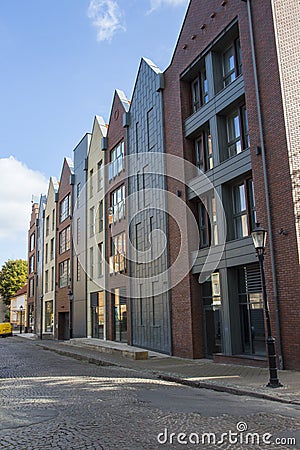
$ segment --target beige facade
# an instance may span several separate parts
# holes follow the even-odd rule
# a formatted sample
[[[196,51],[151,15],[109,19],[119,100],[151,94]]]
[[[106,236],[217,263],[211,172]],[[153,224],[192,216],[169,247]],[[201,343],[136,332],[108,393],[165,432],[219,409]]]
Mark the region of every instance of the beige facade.
[[[10,303],[10,322],[14,328],[21,326],[25,328],[27,321],[28,316],[27,293],[27,285],[17,291],[14,297],[11,298]]]
[[[56,205],[55,198],[58,188],[58,183],[55,177],[51,177],[49,183],[47,198],[45,209],[44,236],[44,254],[43,277],[43,314],[42,312],[43,321],[42,332],[48,334],[54,335],[55,300],[55,266],[56,244]]]
[[[106,208],[104,194],[104,176],[105,154],[103,147],[103,141],[107,133],[107,128],[102,117],[95,116],[88,156],[87,179],[86,193],[87,197],[87,228],[86,232],[87,238],[87,243],[86,247],[87,255],[86,259],[87,273],[87,335],[95,337],[105,337],[105,302],[104,281],[105,277],[104,250],[105,246],[104,237],[104,213]]]
[[[286,129],[286,136],[289,153],[290,170],[292,181],[295,216],[298,244],[299,263],[300,261],[300,160],[300,123],[299,116],[300,92],[300,78],[299,74],[300,60],[299,42],[300,40],[300,30],[299,26],[300,20],[300,2],[296,0],[272,0],[273,16],[277,51],[281,85],[283,105]]]

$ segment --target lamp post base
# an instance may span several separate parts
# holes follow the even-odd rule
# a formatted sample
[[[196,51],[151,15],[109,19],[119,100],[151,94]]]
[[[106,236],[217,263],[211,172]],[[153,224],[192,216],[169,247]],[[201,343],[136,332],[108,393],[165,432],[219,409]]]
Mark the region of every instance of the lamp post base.
[[[282,387],[282,385],[279,381],[277,374],[276,356],[275,349],[275,340],[273,337],[269,336],[267,340],[268,353],[269,367],[270,378],[267,387],[277,388],[278,387]]]

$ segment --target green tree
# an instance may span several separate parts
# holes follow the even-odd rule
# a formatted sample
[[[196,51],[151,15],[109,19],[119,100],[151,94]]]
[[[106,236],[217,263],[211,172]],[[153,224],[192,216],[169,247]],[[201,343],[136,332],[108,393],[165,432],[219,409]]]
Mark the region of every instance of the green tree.
[[[27,273],[28,269],[27,265],[27,261],[19,259],[20,260],[9,260],[4,263],[0,272],[0,294],[2,295],[4,303],[8,305],[12,296],[22,287],[23,287],[27,280]]]

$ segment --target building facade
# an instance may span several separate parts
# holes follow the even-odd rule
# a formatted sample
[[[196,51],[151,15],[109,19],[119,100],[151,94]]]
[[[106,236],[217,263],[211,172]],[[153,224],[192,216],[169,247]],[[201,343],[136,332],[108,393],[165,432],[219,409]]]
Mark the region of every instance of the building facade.
[[[35,303],[36,281],[36,270],[37,248],[36,242],[37,240],[37,225],[38,211],[39,207],[38,203],[32,203],[32,208],[29,228],[28,233],[28,281],[27,285],[28,291],[27,295],[28,307],[28,311],[27,320],[26,324],[28,331],[35,332]]]
[[[56,197],[57,204],[56,225],[56,263],[55,274],[56,278],[55,299],[55,317],[56,331],[55,336],[60,340],[69,339],[72,335],[72,321],[73,317],[72,306],[72,281],[71,274],[73,273],[72,269],[71,232],[71,218],[73,195],[74,176],[73,169],[73,163],[69,158],[65,158],[63,165],[58,190]]]
[[[87,290],[87,336],[103,339],[106,334],[106,324],[105,319],[106,311],[105,307],[106,303],[105,298],[104,281],[105,277],[104,252],[105,245],[104,236],[104,213],[106,205],[104,191],[105,179],[104,181],[105,150],[104,150],[107,131],[106,125],[102,117],[95,116],[88,154],[87,163],[87,182],[86,187],[87,205],[86,212],[87,228],[85,236],[87,242],[86,246]]]
[[[268,232],[265,266],[272,329],[280,368],[299,369],[300,355],[300,273],[299,123],[297,108],[299,102],[298,71],[299,54],[298,43],[300,8],[291,0],[191,0],[169,67],[163,73],[147,58],[141,60],[131,101],[119,90],[115,91],[107,127],[101,117],[95,116],[92,134],[87,134],[74,150],[75,168],[70,160],[65,159],[57,194],[53,185],[45,206],[44,253],[51,252],[52,238],[55,244],[55,290],[48,290],[53,264],[51,259],[44,265],[43,310],[53,314],[53,325],[44,316],[45,328],[53,326],[58,339],[85,336],[123,342],[177,356],[191,358],[212,358],[216,361],[266,365],[266,331],[260,272],[251,234],[258,221]],[[36,277],[38,204],[33,204],[29,233],[28,326],[33,326]],[[55,208],[56,212],[56,230],[45,231]]]
[[[199,226],[200,244],[192,271],[171,293],[173,349],[174,354],[195,357],[211,356],[217,354],[231,360],[245,357],[256,361],[266,356],[264,317],[259,269],[250,234],[257,220],[268,229],[269,237],[266,259],[268,293],[273,326],[280,366],[295,368],[299,362],[299,338],[290,340],[292,331],[287,310],[294,305],[300,285],[295,210],[284,119],[282,96],[273,93],[281,93],[274,29],[274,17],[270,1],[246,2],[238,0],[227,2],[191,0],[170,67],[165,72],[166,87],[164,95],[166,151],[198,165],[199,175],[185,181],[184,199],[195,214]],[[197,283],[210,248],[217,248],[225,236],[224,249],[220,262],[206,282]],[[217,206],[216,197],[220,198],[226,218],[227,231],[219,229],[222,224],[221,212]],[[168,234],[173,236],[172,241],[180,239],[179,234],[170,223]],[[286,264],[282,265],[287,257],[293,274],[293,289]],[[170,265],[176,254],[176,246],[170,246]],[[189,319],[183,323],[179,319],[185,310]],[[174,190],[176,184],[170,180],[167,188]],[[203,183],[203,173],[213,186]],[[175,345],[181,335],[180,346]],[[293,333],[298,333],[293,323]]]
[[[125,342],[130,342],[130,329],[128,317],[130,316],[129,307],[130,309],[128,294],[128,280],[126,263],[127,233],[127,213],[126,208],[127,184],[127,178],[125,162],[125,156],[127,152],[126,129],[126,115],[129,109],[129,102],[124,93],[120,90],[116,90],[114,94],[113,102],[110,114],[107,136],[107,167],[105,183],[106,188],[105,192],[106,198],[107,211],[105,223],[106,245],[106,260],[109,267],[109,273],[106,277],[106,303],[107,339]]]
[[[73,306],[73,337],[85,337],[87,334],[87,302],[86,298],[87,294],[86,261],[86,208],[87,203],[86,194],[87,158],[91,135],[87,133],[75,148],[73,152],[74,156],[74,175],[75,179],[73,187],[73,208],[72,219],[71,238],[73,250],[73,269],[72,284]]]
[[[56,263],[55,265],[56,257],[56,228],[57,216],[56,218],[57,210],[56,197],[58,190],[58,180],[54,177],[50,177],[44,213],[45,222],[44,225],[44,260],[43,283],[43,291],[42,308],[41,313],[43,326],[42,327],[42,331],[43,337],[54,337],[55,329],[55,291]]]

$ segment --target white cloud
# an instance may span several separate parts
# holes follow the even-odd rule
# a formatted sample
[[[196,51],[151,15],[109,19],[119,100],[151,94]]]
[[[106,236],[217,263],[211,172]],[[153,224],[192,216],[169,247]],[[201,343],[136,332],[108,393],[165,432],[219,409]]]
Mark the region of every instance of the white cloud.
[[[11,156],[8,158],[0,158],[0,253],[1,265],[8,259],[27,258],[26,252],[27,242],[27,232],[29,225],[31,210],[31,201],[32,195],[39,198],[40,194],[46,192],[48,183],[45,177],[39,172],[29,169],[21,162]]]
[[[148,12],[149,14],[163,6],[178,6],[185,5],[190,1],[188,0],[150,0],[150,9]]]
[[[97,41],[104,41],[106,40],[110,42],[117,31],[121,30],[126,31],[124,24],[123,14],[118,4],[115,0],[91,0],[87,12],[88,16],[92,21],[93,25],[98,29],[97,34]]]

